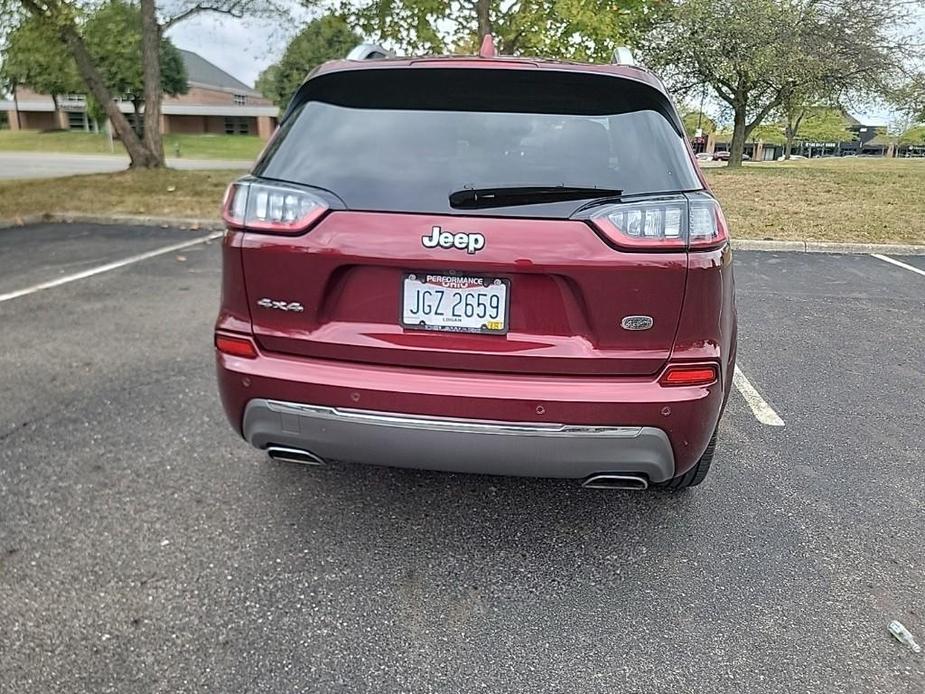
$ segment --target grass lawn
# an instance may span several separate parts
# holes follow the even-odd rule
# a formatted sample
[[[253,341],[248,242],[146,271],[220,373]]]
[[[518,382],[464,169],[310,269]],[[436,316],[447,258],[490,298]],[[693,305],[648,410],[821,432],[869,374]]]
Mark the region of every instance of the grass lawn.
[[[96,174],[47,179],[0,181],[0,219],[12,219],[24,215],[52,213],[114,214],[211,218],[218,220],[220,203],[228,183],[242,174],[239,170],[182,171],[178,170],[156,170],[152,171],[129,171],[112,174]]]
[[[736,170],[708,168],[705,173],[722,205],[733,234],[736,238],[864,242],[873,243],[893,242],[925,244],[925,159],[828,158],[776,163],[755,163]]]
[[[12,151],[51,152],[75,154],[111,154],[106,136],[102,134],[66,131],[55,131],[49,132],[0,130],[0,151]],[[265,143],[258,137],[235,135],[194,135],[168,134],[163,137],[166,157],[175,157],[179,145],[181,157],[194,159],[254,160]],[[125,154],[124,149],[119,141],[114,141],[115,154]]]
[[[745,239],[784,239],[856,242],[888,242],[925,244],[925,160],[845,159],[802,160],[790,163],[752,164],[736,171],[723,168],[706,169],[706,174],[722,203],[734,237]],[[129,214],[217,218],[218,206],[228,182],[242,173],[238,170],[190,171],[164,170],[78,176],[55,179],[0,182],[0,220],[41,213]]]

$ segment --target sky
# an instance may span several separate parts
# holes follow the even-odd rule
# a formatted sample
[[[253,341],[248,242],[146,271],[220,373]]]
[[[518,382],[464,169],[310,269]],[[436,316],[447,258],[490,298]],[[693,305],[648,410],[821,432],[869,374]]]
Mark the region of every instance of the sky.
[[[170,29],[167,34],[177,47],[195,52],[245,83],[253,85],[261,71],[280,57],[292,36],[311,19],[311,15],[305,11],[304,16],[287,25],[281,24],[278,20],[256,19],[236,19],[221,15],[202,14],[183,21]]]
[[[308,10],[296,10],[295,21],[284,23],[277,19],[236,19],[221,15],[197,15],[169,29],[168,35],[177,47],[195,52],[245,83],[253,85],[260,72],[279,58],[292,36],[313,16]],[[854,114],[867,125],[886,125],[895,115],[883,105],[873,104]],[[919,36],[925,35],[925,1],[916,9],[915,30]],[[711,110],[708,105],[704,110]]]

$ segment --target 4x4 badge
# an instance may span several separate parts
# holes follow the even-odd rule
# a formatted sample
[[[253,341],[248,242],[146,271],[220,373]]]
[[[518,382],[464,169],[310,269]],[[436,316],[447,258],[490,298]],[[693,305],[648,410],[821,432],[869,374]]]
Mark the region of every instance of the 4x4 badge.
[[[447,231],[443,231],[440,226],[434,225],[430,236],[422,236],[422,245],[426,248],[436,248],[438,247],[447,249],[454,248],[461,250],[465,250],[469,254],[473,254],[485,247],[485,239],[483,235],[479,233],[468,233],[464,232],[454,233]]]
[[[290,302],[275,300],[268,298],[263,298],[257,301],[257,303],[260,307],[270,309],[280,310],[290,312],[301,312],[305,309],[302,304],[297,302]]]

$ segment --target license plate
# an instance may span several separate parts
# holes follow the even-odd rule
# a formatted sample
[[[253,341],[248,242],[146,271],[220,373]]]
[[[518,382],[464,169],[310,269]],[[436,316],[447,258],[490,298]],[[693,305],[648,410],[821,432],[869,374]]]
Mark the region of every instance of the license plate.
[[[468,332],[488,334],[505,334],[508,329],[509,280],[482,276],[462,276],[433,273],[404,274],[403,280],[402,325],[406,328],[437,331]]]

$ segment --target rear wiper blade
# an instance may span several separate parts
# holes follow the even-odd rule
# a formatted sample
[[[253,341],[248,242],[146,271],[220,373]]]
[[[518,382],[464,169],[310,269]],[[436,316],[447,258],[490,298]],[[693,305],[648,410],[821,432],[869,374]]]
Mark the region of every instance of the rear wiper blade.
[[[570,186],[548,186],[532,186],[465,188],[452,192],[449,196],[450,206],[456,209],[479,209],[532,204],[620,196],[623,190],[610,188]]]

